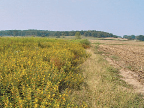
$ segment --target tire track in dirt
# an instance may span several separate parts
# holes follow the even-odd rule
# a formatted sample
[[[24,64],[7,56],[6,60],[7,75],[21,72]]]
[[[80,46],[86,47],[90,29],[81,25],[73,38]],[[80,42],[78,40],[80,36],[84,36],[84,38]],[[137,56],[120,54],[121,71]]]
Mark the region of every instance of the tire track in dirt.
[[[134,91],[143,95],[144,97],[144,85],[140,82],[136,79],[138,79],[138,75],[134,72],[127,69],[122,68],[118,71],[120,71],[120,75],[122,76],[122,80],[123,80],[128,84],[132,85],[134,89]],[[108,64],[110,64],[115,67],[118,68],[116,67],[120,67],[115,63],[114,62],[112,59],[108,58],[105,59],[110,63]]]
[[[105,56],[107,61],[108,61],[110,65],[114,66],[116,68],[120,68],[120,75],[123,77],[121,79],[125,81],[126,83],[132,85],[135,92],[138,93],[142,94],[144,99],[144,83],[140,83],[142,82],[138,79],[140,79],[140,75],[136,72],[130,70],[124,67],[120,64],[118,64],[120,63],[112,59],[104,54],[101,54]],[[98,42],[95,40],[89,40],[93,43]],[[104,47],[100,47],[101,49]],[[122,61],[120,60],[120,62],[124,62]]]

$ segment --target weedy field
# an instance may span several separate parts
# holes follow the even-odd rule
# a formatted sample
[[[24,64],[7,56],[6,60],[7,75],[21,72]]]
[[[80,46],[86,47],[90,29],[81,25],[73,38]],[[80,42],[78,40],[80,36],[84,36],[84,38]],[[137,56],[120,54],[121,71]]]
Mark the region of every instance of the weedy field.
[[[29,107],[57,107],[55,108],[62,107],[76,107],[75,104],[70,101],[69,96],[71,89],[79,89],[79,87],[83,82],[84,79],[80,71],[79,67],[86,59],[89,56],[84,49],[84,47],[89,47],[82,42],[87,40],[77,41],[75,42],[58,39],[38,38],[31,38],[13,37],[9,38],[3,37],[0,40],[0,107],[2,108],[17,107],[22,108]],[[83,102],[79,107],[87,106]]]
[[[138,74],[139,78],[138,80],[143,83],[144,83],[144,42],[136,41],[117,40],[98,40],[96,41],[100,43],[99,48],[100,51],[105,52],[105,54],[114,59],[112,60],[115,60],[115,63],[119,64],[121,67],[130,69],[130,70],[134,71]]]
[[[117,46],[112,44],[120,45],[125,43],[112,43],[111,39],[110,41],[100,40],[91,40],[92,44],[90,48],[90,43],[88,40],[84,39],[77,40],[73,39],[62,39],[31,37],[2,37],[0,40],[0,107],[3,108],[17,107],[22,108],[28,107],[29,108],[144,108],[144,101],[141,95],[134,93],[132,87],[128,85],[122,80],[120,79],[119,70],[109,65],[109,64],[104,58],[101,54],[106,50],[107,54],[111,55],[114,59],[118,60],[120,56],[112,55],[113,53],[107,51],[105,47],[111,48],[111,46]],[[99,48],[102,51],[98,51]]]

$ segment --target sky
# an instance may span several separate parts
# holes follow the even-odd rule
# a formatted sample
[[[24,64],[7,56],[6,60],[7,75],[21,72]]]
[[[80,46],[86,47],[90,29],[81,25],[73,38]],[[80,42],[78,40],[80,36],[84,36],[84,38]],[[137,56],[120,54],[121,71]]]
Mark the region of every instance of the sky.
[[[0,0],[0,30],[25,30],[29,29],[46,30],[56,31],[87,30],[94,30],[108,32],[118,36],[129,35],[144,35],[144,0]]]

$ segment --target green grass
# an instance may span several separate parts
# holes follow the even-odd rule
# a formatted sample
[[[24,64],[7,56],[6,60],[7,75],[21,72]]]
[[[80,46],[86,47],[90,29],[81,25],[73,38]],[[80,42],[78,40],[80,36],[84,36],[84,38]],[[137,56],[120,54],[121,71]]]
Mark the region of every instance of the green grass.
[[[114,60],[119,60],[119,57],[115,55],[113,55],[109,57],[112,58]]]

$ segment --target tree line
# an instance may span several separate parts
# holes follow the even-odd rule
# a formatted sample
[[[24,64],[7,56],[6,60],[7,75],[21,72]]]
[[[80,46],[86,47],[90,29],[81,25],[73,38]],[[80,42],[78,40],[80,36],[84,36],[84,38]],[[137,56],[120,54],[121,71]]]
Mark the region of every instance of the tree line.
[[[134,35],[124,35],[123,38],[125,38],[129,40],[137,40],[144,41],[144,35],[140,35],[136,36]]]
[[[81,34],[79,35],[88,36],[102,38],[109,37],[113,37],[117,38],[119,36],[114,35],[111,33],[100,31],[93,30],[83,31],[84,30],[78,31],[57,31],[41,30],[30,29],[28,30],[6,30],[0,31],[0,36],[39,36],[43,37],[54,36],[59,36],[57,37],[62,36],[75,36],[76,32],[78,32]]]

